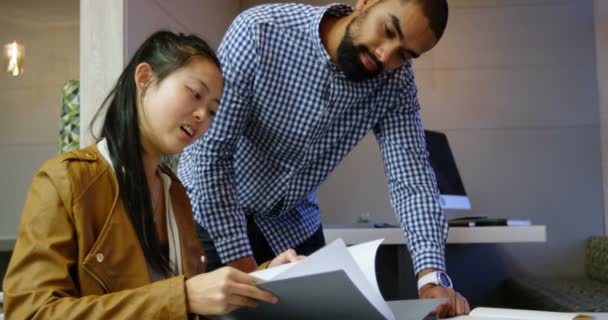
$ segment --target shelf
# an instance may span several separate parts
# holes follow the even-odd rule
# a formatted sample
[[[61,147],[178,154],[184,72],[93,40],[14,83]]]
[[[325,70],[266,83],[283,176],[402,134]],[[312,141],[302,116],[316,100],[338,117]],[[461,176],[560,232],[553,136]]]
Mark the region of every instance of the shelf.
[[[0,237],[0,251],[12,251],[15,243],[16,239],[11,237]]]
[[[546,242],[546,226],[542,225],[535,225],[531,226],[513,227],[499,226],[477,227],[451,227],[449,231],[447,243],[452,244],[493,243],[516,243],[539,242]],[[348,244],[354,244],[361,243],[381,238],[385,239],[383,244],[406,244],[403,231],[399,228],[361,228],[351,227],[345,228],[341,226],[337,227],[332,227],[332,225],[324,225],[324,232],[326,243],[330,243],[337,238],[342,238]]]
[[[543,225],[532,225],[534,226],[512,227],[499,226],[477,227],[450,227],[447,243],[452,244],[495,243],[517,243],[540,242],[546,242],[546,227]],[[326,243],[330,243],[337,238],[342,238],[348,244],[354,244],[366,242],[381,238],[385,239],[383,244],[405,244],[405,240],[403,232],[400,228],[363,228],[324,225],[324,232]],[[0,237],[0,251],[12,251],[16,239],[7,237]]]

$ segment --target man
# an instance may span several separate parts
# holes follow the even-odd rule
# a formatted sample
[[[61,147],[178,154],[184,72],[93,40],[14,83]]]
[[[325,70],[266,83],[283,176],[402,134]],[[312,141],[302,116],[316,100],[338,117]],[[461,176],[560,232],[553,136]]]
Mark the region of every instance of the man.
[[[224,263],[245,271],[251,271],[260,263],[293,246],[299,254],[309,254],[324,245],[324,241],[316,190],[338,164],[370,129],[374,131],[382,152],[393,206],[405,232],[419,284],[419,293],[422,298],[449,297],[449,301],[437,310],[442,316],[468,313],[469,307],[465,298],[452,289],[445,271],[444,247],[447,236],[447,224],[439,206],[435,178],[428,161],[413,72],[410,62],[435,46],[446,27],[448,10],[446,0],[358,0],[354,9],[344,5],[317,7],[295,4],[271,4],[250,9],[236,18],[224,37],[219,53],[225,79],[225,87],[219,112],[206,136],[183,152],[179,165],[179,175],[188,191],[199,228],[199,235],[209,258],[208,266],[219,267]]]

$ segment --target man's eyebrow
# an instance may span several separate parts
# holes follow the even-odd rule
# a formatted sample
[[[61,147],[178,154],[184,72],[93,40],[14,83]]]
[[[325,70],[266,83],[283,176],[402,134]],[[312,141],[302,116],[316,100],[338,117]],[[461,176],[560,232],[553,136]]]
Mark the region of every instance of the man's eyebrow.
[[[399,19],[394,15],[390,14],[390,19],[400,39],[400,40],[404,40],[404,36],[399,23]]]
[[[390,20],[400,39],[402,41],[404,40],[404,36],[399,23],[399,19],[394,15],[390,14]],[[421,55],[420,54],[411,49],[406,48],[402,49],[407,52],[413,59],[417,58]]]

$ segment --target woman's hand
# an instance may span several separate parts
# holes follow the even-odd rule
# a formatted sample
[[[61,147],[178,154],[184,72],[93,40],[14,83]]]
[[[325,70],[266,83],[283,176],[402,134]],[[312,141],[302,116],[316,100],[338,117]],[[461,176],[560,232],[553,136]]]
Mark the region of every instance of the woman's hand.
[[[200,274],[192,278],[186,280],[185,284],[186,288],[186,294],[187,308],[188,312],[203,315],[216,315],[228,313],[242,306],[253,307],[257,306],[259,300],[274,304],[279,301],[277,297],[252,285],[260,280],[245,273],[231,267],[224,267],[212,272]]]
[[[288,263],[295,262],[301,260],[305,258],[305,256],[299,255],[297,255],[296,251],[293,249],[288,249],[272,260],[268,266],[268,267],[272,267]]]

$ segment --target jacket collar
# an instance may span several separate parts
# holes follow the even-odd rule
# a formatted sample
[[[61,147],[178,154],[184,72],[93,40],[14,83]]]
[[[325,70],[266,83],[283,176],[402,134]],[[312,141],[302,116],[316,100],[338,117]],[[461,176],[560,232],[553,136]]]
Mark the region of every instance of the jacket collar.
[[[95,145],[71,153],[71,157],[86,161],[96,162],[101,168],[100,175],[109,175],[103,179],[94,179],[98,181],[111,181],[112,187],[111,204],[106,215],[106,220],[96,240],[83,261],[83,267],[109,291],[115,291],[135,285],[144,285],[150,283],[151,279],[141,245],[125,210],[123,202],[119,195],[117,179],[110,165],[103,157]],[[202,251],[195,232],[190,204],[186,191],[172,172],[164,167],[160,169],[173,180],[169,191],[177,226],[179,230],[181,256],[183,272],[186,277],[191,277],[204,271],[206,264],[201,262],[200,258]],[[119,261],[119,265],[127,268],[115,269],[99,262],[100,258],[99,254],[106,255],[121,255],[121,251],[127,253],[123,256],[111,257],[112,261]],[[129,242],[130,237],[125,237],[123,231],[130,232],[135,241]],[[113,269],[120,274],[112,273]],[[104,198],[110,200],[109,196]]]

